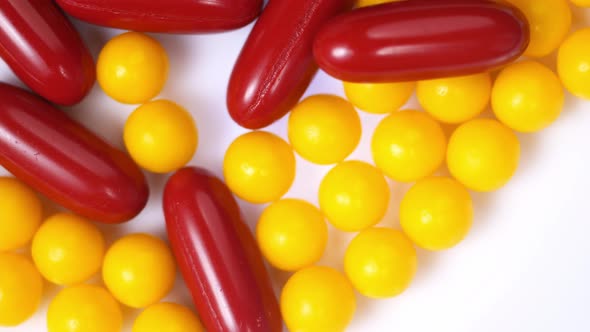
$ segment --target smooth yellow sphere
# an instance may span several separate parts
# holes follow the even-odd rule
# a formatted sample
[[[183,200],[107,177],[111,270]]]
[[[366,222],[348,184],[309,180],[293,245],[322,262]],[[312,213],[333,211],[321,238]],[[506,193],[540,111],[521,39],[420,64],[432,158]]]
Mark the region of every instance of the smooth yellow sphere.
[[[297,199],[282,199],[271,204],[263,211],[259,219],[256,230],[257,240],[262,253],[271,265],[282,270],[295,271],[316,263],[322,256],[326,247],[328,236],[327,226],[324,217],[318,208],[305,201]]]
[[[444,161],[446,152],[447,139],[441,125],[426,113],[410,110],[408,111],[394,112],[382,120],[376,128],[373,135],[371,147],[374,162],[388,177],[400,182],[412,182],[429,175],[436,171]]]
[[[588,100],[590,100],[590,28],[586,28],[575,32],[564,41],[560,48],[558,53],[557,64],[558,73],[561,80],[569,92],[578,97]],[[587,5],[590,6],[590,1]]]
[[[43,289],[43,282],[41,276],[34,266],[32,262],[24,256],[12,253],[0,253],[0,326],[11,327],[19,325],[29,319],[38,308],[41,300]]]
[[[341,97],[330,95],[315,95],[305,99],[296,106],[290,113],[288,124],[288,137],[295,151],[305,159],[315,164],[332,164],[344,160],[357,146],[361,137],[361,123],[358,113],[350,103]]]
[[[368,113],[383,114],[399,110],[403,105],[407,103],[414,91],[416,86],[415,82],[383,83],[361,83],[343,82],[345,94],[348,100],[359,109]]]
[[[131,234],[120,239],[112,245],[105,256],[103,268],[103,279],[108,289],[118,301],[132,308],[143,308],[158,302],[168,294],[173,287],[176,273],[176,268],[174,258],[168,246],[160,239],[147,234]]]
[[[138,316],[133,325],[132,332],[203,332],[205,331],[198,317],[188,307],[173,303],[163,302],[152,305],[146,309]]]
[[[401,1],[399,0],[357,0],[356,5],[356,7],[363,7],[386,3],[390,2]]]
[[[359,161],[345,161],[332,168],[321,181],[319,189],[319,203],[322,211],[332,225],[341,230],[349,232],[359,231],[374,225],[380,221],[384,216],[388,207],[390,194],[389,187],[382,172],[370,164]]]
[[[48,332],[121,332],[122,328],[123,318],[121,308],[112,295],[103,288],[98,286],[81,284],[61,290],[50,303],[47,314],[47,324]]]
[[[569,0],[575,5],[581,7],[590,7],[590,0]]]
[[[462,123],[471,119],[483,112],[489,103],[492,85],[490,74],[486,72],[472,75],[420,81],[417,84],[417,97],[420,104],[426,111],[436,119],[441,122],[455,124]]]
[[[147,102],[158,95],[166,82],[168,74],[168,57],[165,50],[159,42],[148,35],[137,32],[126,32],[111,39],[102,49],[97,59],[97,81],[106,94],[119,102],[127,104],[138,104]]]
[[[492,93],[492,108],[497,118],[507,126],[517,131],[524,132],[534,132],[544,129],[555,121],[561,113],[564,103],[564,91],[558,77],[549,69],[538,62],[530,61],[525,61],[513,64],[503,69],[495,81]]]
[[[404,195],[400,207],[400,222],[404,231],[412,241],[422,248],[430,250],[442,250],[452,248],[463,240],[471,228],[473,217],[473,206],[471,197],[467,189],[454,179],[445,177],[431,177],[419,181]]]
[[[356,300],[353,287],[344,275],[332,268],[316,266],[312,266],[301,270],[292,275],[283,288],[280,300],[281,311],[287,327],[289,331],[322,332],[344,332],[352,319],[356,310]]]
[[[42,225],[33,240],[31,249],[34,262],[42,275],[50,282],[61,285],[70,285],[84,282],[89,279],[99,271],[102,265],[105,249],[105,242],[102,234],[96,225],[85,219],[76,215],[68,213],[58,213],[47,219]]]
[[[198,142],[198,132],[193,118],[189,112],[179,105],[171,101],[162,99],[149,102],[138,107],[127,119],[124,129],[124,142],[129,153],[138,165],[149,171],[157,173],[165,173],[174,171],[186,165],[192,158],[197,148]]]
[[[567,0],[507,0],[520,9],[524,14],[530,26],[530,43],[524,54],[531,57],[542,57],[548,55],[557,49],[569,31],[572,20],[572,14]]]
[[[514,132],[503,124],[493,119],[476,119],[465,123],[456,129],[450,138],[447,153],[447,164],[450,172],[457,180],[470,189],[483,192],[494,191],[505,185],[515,173],[519,163],[520,151],[520,143]]]
[[[346,251],[344,261],[346,274],[353,285],[362,295],[372,298],[384,298],[393,297],[400,294],[409,287],[417,269],[417,258],[416,251],[411,242],[401,231],[377,227],[367,229],[359,233],[350,243]]]
[[[30,242],[41,223],[43,210],[41,201],[34,191],[23,183],[16,179],[11,177],[0,177],[0,252],[22,248]]]
[[[241,135],[232,142],[226,152],[223,164],[223,173],[228,186],[239,198],[252,203],[266,203],[280,199],[290,189],[295,177],[295,159],[293,150],[283,139],[271,133],[263,131],[255,131]]]

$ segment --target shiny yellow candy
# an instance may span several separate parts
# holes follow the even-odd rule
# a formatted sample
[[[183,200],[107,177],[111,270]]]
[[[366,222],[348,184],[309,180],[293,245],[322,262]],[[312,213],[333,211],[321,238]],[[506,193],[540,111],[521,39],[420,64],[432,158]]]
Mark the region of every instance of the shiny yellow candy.
[[[41,300],[43,289],[43,282],[41,276],[32,263],[24,256],[12,253],[0,253],[0,326],[9,327],[16,326],[26,321],[37,309]]]
[[[360,110],[370,113],[383,114],[399,110],[409,99],[413,93],[416,85],[414,82],[384,83],[361,83],[343,82],[344,89],[347,99]]]
[[[445,157],[447,140],[444,132],[439,123],[426,113],[411,110],[407,111],[394,112],[382,120],[375,129],[372,140],[372,153],[375,164],[389,177],[399,182],[412,182],[429,175],[436,171],[444,161]]]
[[[361,124],[359,116],[353,106],[347,101],[337,96],[329,95],[314,95],[303,100],[290,113],[288,124],[288,137],[295,151],[305,159],[316,164],[332,164],[344,160],[358,145],[361,135]]]
[[[590,100],[590,28],[585,28],[574,33],[565,40],[559,49],[557,61],[557,67],[559,76],[565,87],[574,95],[578,97]],[[590,0],[587,5],[590,6]]]
[[[295,271],[315,263],[321,258],[326,247],[328,236],[327,226],[324,217],[318,208],[305,201],[297,199],[283,199],[273,203],[264,210],[259,219],[256,230],[257,241],[264,256],[274,267],[288,271]]]
[[[97,81],[106,94],[119,102],[129,104],[138,104],[147,102],[158,95],[162,89],[166,81],[168,73],[168,57],[165,50],[158,41],[144,34],[137,32],[128,32],[117,36],[110,40],[100,52],[97,62]]]
[[[157,173],[165,173],[174,171],[186,165],[192,158],[197,148],[198,142],[198,132],[194,121],[190,113],[179,105],[171,101],[162,99],[149,102],[137,108],[127,119],[124,129],[124,141],[127,149],[132,158],[144,169]]]
[[[271,133],[263,131],[254,131],[242,135],[233,141],[226,152],[223,165],[223,172],[228,187],[240,198],[252,203],[266,203],[280,199],[290,188],[294,180],[295,174],[295,158],[292,148],[281,138]]]
[[[390,2],[401,1],[399,0],[357,0],[356,5],[358,7],[364,7],[369,6],[386,3]]]
[[[582,7],[590,7],[590,0],[570,0],[571,2],[577,6]]]
[[[489,103],[492,85],[491,77],[489,73],[481,73],[472,75],[420,81],[417,84],[417,97],[420,104],[428,113],[441,122],[455,124],[462,123],[471,119],[482,113]]]
[[[121,332],[123,320],[121,308],[115,299],[103,288],[98,286],[81,284],[61,290],[50,303],[47,314],[47,324],[48,332]]]
[[[42,275],[50,282],[61,285],[70,285],[80,283],[89,279],[99,271],[102,265],[105,249],[105,242],[102,234],[96,226],[84,218],[68,213],[58,213],[47,219],[40,228],[33,240],[31,249],[34,262]]]
[[[552,52],[557,49],[569,31],[571,25],[572,17],[571,11],[567,0],[507,0],[520,9],[524,14],[530,26],[530,43],[524,54],[531,57],[542,57],[548,55]]]
[[[160,239],[147,234],[132,234],[124,237],[115,242],[107,252],[104,260],[103,271],[103,279],[107,287],[114,297],[122,303],[133,308],[143,308],[158,302],[170,292],[174,284],[176,268],[173,256],[167,245]]]
[[[344,275],[334,269],[327,267],[313,266],[301,270],[292,275],[283,288],[280,300],[281,311],[287,327],[289,331],[322,332],[344,332],[354,315],[356,308],[356,301],[353,288]]]
[[[471,228],[473,217],[473,206],[471,196],[465,187],[454,179],[443,177],[430,177],[417,182],[405,195],[400,206],[400,222],[404,231],[412,241],[422,248],[430,250],[442,250],[452,248],[464,239]]]
[[[544,129],[555,121],[562,112],[564,101],[564,91],[558,77],[549,69],[538,62],[530,61],[526,61],[513,64],[503,69],[498,76],[494,84],[492,94],[492,108],[497,118],[507,126],[517,131],[524,132],[534,132]]]
[[[465,123],[456,129],[450,138],[447,153],[447,163],[450,173],[465,186],[472,190],[486,192],[498,189],[506,184],[516,171],[519,162],[520,152],[520,144],[517,137],[513,131],[496,120],[490,119],[476,119]]]
[[[0,177],[0,252],[21,248],[27,245],[30,241],[41,223],[43,208],[40,200],[34,191],[23,183],[16,179],[11,177]]]
[[[390,191],[384,176],[378,169],[371,165],[360,161],[345,161],[332,168],[321,181],[319,189],[319,202],[321,210],[333,226],[341,230],[350,232],[359,231],[374,225],[382,219],[386,212],[389,203]]]
[[[409,239],[401,231],[385,228],[369,228],[358,234],[351,242],[346,250],[344,262],[346,274],[353,285],[361,294],[371,298],[386,298],[398,295],[408,288],[417,270],[417,260],[416,251]]]
[[[164,302],[152,305],[146,309],[138,316],[133,325],[132,332],[203,332],[205,331],[198,317],[187,307],[173,303]]]

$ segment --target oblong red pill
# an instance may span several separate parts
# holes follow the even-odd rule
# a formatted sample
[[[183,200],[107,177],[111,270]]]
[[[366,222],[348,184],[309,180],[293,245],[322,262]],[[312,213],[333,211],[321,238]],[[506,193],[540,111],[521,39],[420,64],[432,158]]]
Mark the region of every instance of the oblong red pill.
[[[65,113],[27,91],[0,82],[0,164],[17,177],[55,202],[89,219],[107,223],[119,223],[129,220],[142,210],[148,200],[148,189],[143,173],[126,154],[112,147],[87,129],[68,117]]]
[[[75,29],[52,0],[2,0],[0,4],[0,55],[8,65],[21,80],[35,92],[48,100],[61,105],[72,105],[77,103],[85,97],[95,82],[95,67],[93,58]]]
[[[270,0],[250,34],[233,69],[228,88],[227,104],[230,115],[241,126],[251,129],[261,129],[285,115],[299,100],[309,84],[317,69],[312,52],[313,38],[323,24],[333,16],[350,8],[354,1],[350,0]]]
[[[178,171],[169,179],[164,191],[163,204],[169,240],[181,272],[191,292],[198,312],[207,330],[219,332],[279,332],[283,328],[280,310],[255,239],[242,219],[237,203],[227,186],[219,179],[204,169],[193,167],[187,167]]]
[[[57,0],[58,5],[62,7],[67,13],[81,20],[98,25],[122,29],[148,32],[171,33],[199,33],[212,32],[236,29],[246,25],[255,19],[260,13],[262,6],[262,0]]]
[[[521,12],[514,7],[490,0],[412,0],[384,4],[358,9],[333,19],[320,30],[314,42],[314,55],[319,66],[330,75],[341,80],[355,82],[389,82],[418,80],[472,74],[494,69],[518,58],[525,50],[529,41],[528,23]]]

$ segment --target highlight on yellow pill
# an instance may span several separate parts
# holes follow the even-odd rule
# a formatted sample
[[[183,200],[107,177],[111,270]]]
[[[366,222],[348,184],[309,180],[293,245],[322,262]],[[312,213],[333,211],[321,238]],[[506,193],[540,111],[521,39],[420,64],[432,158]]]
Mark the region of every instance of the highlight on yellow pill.
[[[288,124],[288,137],[295,151],[305,159],[315,164],[333,164],[344,160],[357,146],[361,137],[361,122],[358,114],[351,103],[340,97],[332,95],[315,95],[302,100],[290,113]]]
[[[119,102],[127,104],[139,104],[147,102],[158,95],[166,82],[168,74],[168,57],[164,48],[158,41],[148,35],[137,32],[126,32],[111,39],[102,49],[97,59],[97,81],[106,94]]]
[[[188,308],[179,304],[166,302],[162,302],[150,306],[139,315],[135,321],[132,328],[132,332],[204,332],[205,330],[196,314]]]
[[[154,173],[168,173],[183,167],[191,160],[195,153],[198,143],[198,131],[192,116],[187,110],[172,101],[162,99],[149,102],[137,108],[127,119],[124,129],[124,142],[129,153],[139,166]]]
[[[404,231],[412,241],[422,248],[430,250],[444,250],[454,247],[466,237],[471,227],[473,218],[473,205],[471,197],[467,189],[454,179],[446,177],[431,177],[419,181],[404,195],[400,207],[400,222]]]
[[[344,332],[351,321],[356,310],[356,300],[353,288],[348,279],[342,274],[333,268],[318,266],[312,266],[301,270],[292,275],[283,288],[280,299],[281,313],[289,331],[324,332]]]
[[[321,181],[319,189],[319,200],[320,208],[331,224],[342,231],[353,232],[362,230],[378,223],[384,216],[388,207],[390,194],[390,190],[384,176],[380,170],[370,164],[360,161],[345,161],[332,168]]]
[[[30,242],[41,223],[43,211],[42,203],[36,193],[25,184],[13,177],[0,177],[0,252],[17,249],[24,247]]]
[[[119,239],[110,247],[105,256],[103,268],[103,279],[107,288],[119,302],[133,308],[143,308],[158,302],[168,294],[174,285],[176,267],[173,255],[165,242],[151,235],[145,234],[130,234]]]
[[[397,296],[409,287],[417,269],[417,257],[415,248],[409,239],[400,231],[388,228],[377,227],[367,229],[359,233],[350,243],[346,251],[344,261],[346,274],[353,285],[362,295],[372,298],[387,298]]]
[[[13,253],[0,253],[0,327],[11,327],[19,325],[29,319],[38,308],[41,300],[43,289],[43,282],[41,276],[29,259],[21,255]]]
[[[280,199],[290,189],[295,177],[295,159],[293,150],[283,139],[271,133],[263,131],[253,131],[240,136],[233,141],[226,152],[223,164],[223,171],[226,183],[233,193],[244,200],[253,203],[266,203]]]
[[[97,226],[82,217],[69,213],[58,213],[48,218],[42,225],[33,240],[31,250],[33,259],[40,272],[48,281],[60,285],[70,285],[84,282],[89,279],[99,271],[102,265],[105,249],[105,244],[103,236]]]
[[[86,285],[82,284],[61,290],[50,303],[47,313],[47,328],[48,332],[122,332],[123,318],[121,308],[119,304],[108,291],[101,287],[93,285]]]
[[[406,104],[414,92],[416,86],[415,82],[381,83],[361,83],[343,82],[344,89],[346,97],[354,106],[361,110],[369,113],[380,114],[390,113],[399,110],[402,106]]]
[[[585,28],[575,32],[566,39],[561,46],[558,53],[557,64],[558,74],[566,89],[575,96],[588,100],[590,100],[590,28]],[[590,6],[590,0],[587,5]]]
[[[462,123],[471,119],[483,112],[489,103],[492,85],[490,74],[486,72],[472,75],[420,81],[417,84],[417,97],[420,104],[425,110],[437,120],[445,123],[456,124]]]
[[[256,229],[257,240],[262,253],[272,266],[287,271],[295,271],[316,263],[322,256],[326,247],[328,236],[327,225],[321,212],[318,208],[307,202],[299,199],[282,199],[271,204],[261,213]]]
[[[413,110],[393,112],[379,123],[374,132],[371,145],[373,159],[377,167],[381,169],[388,177],[400,182],[412,182],[429,175],[436,171],[444,161],[446,152],[447,140],[444,132],[439,123],[426,113]]]
[[[468,188],[476,191],[485,192],[497,190],[503,186],[512,178],[519,164],[520,152],[520,144],[516,135],[511,129],[494,119],[474,119],[459,126],[453,133],[450,138],[447,153],[447,165],[451,174],[460,182]]]
[[[546,56],[556,50],[569,32],[572,20],[572,14],[567,0],[507,0],[521,10],[525,16],[530,26],[530,43],[524,54],[531,57],[541,57]]]
[[[523,61],[508,66],[501,71],[494,84],[492,94],[492,108],[497,118],[507,126],[517,131],[530,133],[539,131],[547,127],[557,119],[562,111],[564,103],[564,92],[559,78],[550,69],[535,61]]]

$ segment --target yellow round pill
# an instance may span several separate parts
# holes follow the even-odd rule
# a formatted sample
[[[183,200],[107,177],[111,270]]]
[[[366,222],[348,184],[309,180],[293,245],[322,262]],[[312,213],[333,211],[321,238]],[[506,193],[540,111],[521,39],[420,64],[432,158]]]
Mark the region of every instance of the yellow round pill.
[[[367,229],[359,233],[350,243],[346,251],[344,260],[346,273],[353,286],[363,295],[372,298],[386,298],[398,295],[408,288],[417,270],[417,260],[416,251],[409,239],[401,231],[385,228],[376,227]]]
[[[426,113],[412,110],[395,112],[382,120],[376,128],[373,135],[371,144],[373,159],[377,167],[381,169],[385,174],[396,181],[405,182],[412,182],[429,175],[436,171],[444,161],[446,150],[447,140],[444,132],[439,123]]]
[[[295,158],[292,148],[281,138],[271,133],[263,131],[255,131],[241,135],[232,142],[226,152],[223,164],[223,172],[227,185],[238,197],[252,203],[266,203],[280,199],[289,189],[294,181],[295,173]]]
[[[590,7],[590,0],[571,0],[572,3],[577,6],[582,7]]]
[[[178,104],[168,100],[155,100],[147,103],[137,108],[127,119],[124,129],[124,141],[129,154],[140,166],[149,171],[157,173],[165,173],[174,171],[186,165],[192,158],[197,148],[198,142],[198,134],[196,126],[191,114]]]
[[[381,114],[388,113],[399,110],[409,99],[413,93],[416,85],[414,82],[384,83],[361,83],[343,82],[345,94],[348,100],[360,110],[370,113]]]
[[[291,111],[288,122],[288,137],[295,151],[305,159],[316,164],[333,164],[343,160],[357,147],[361,136],[361,122],[356,110],[349,102],[337,96],[327,95],[314,95],[303,100]]]
[[[558,77],[549,69],[538,62],[530,61],[525,61],[510,65],[501,71],[494,84],[492,94],[492,108],[497,118],[507,126],[517,131],[524,132],[534,132],[544,129],[555,121],[562,112],[564,101],[564,91]]]
[[[455,124],[462,123],[471,119],[482,113],[489,103],[492,85],[491,78],[489,73],[481,73],[473,75],[445,78],[422,81],[417,82],[417,97],[420,104],[428,113],[441,122]]]
[[[205,331],[198,317],[188,308],[178,304],[166,302],[162,302],[150,306],[141,313],[136,319],[132,328],[132,332],[203,332]]]
[[[47,219],[40,228],[33,240],[31,250],[34,261],[40,272],[50,282],[61,285],[70,285],[80,283],[89,279],[99,271],[102,265],[105,248],[104,238],[98,227],[84,218],[68,213],[58,213]]]
[[[404,195],[400,207],[400,222],[404,231],[412,241],[422,248],[430,250],[444,250],[455,246],[465,238],[471,228],[473,216],[473,207],[471,196],[465,187],[454,179],[443,177],[431,177],[419,181]]]
[[[10,253],[0,253],[0,326],[11,327],[19,325],[29,319],[38,308],[41,301],[43,286],[43,282],[41,276],[30,260],[21,255]]]
[[[558,73],[561,80],[570,93],[583,99],[590,100],[590,28],[585,28],[574,33],[567,38],[561,46],[558,53],[557,64]],[[587,5],[590,6],[590,1]]]
[[[496,120],[490,119],[474,119],[459,126],[450,137],[447,153],[447,164],[450,172],[457,180],[470,189],[483,192],[496,190],[505,185],[514,174],[518,166],[520,154],[520,144],[517,137],[513,131]]]
[[[34,191],[23,183],[16,179],[11,177],[0,177],[0,251],[4,251],[18,249],[24,247],[30,242],[41,223],[43,208],[40,200]]]

